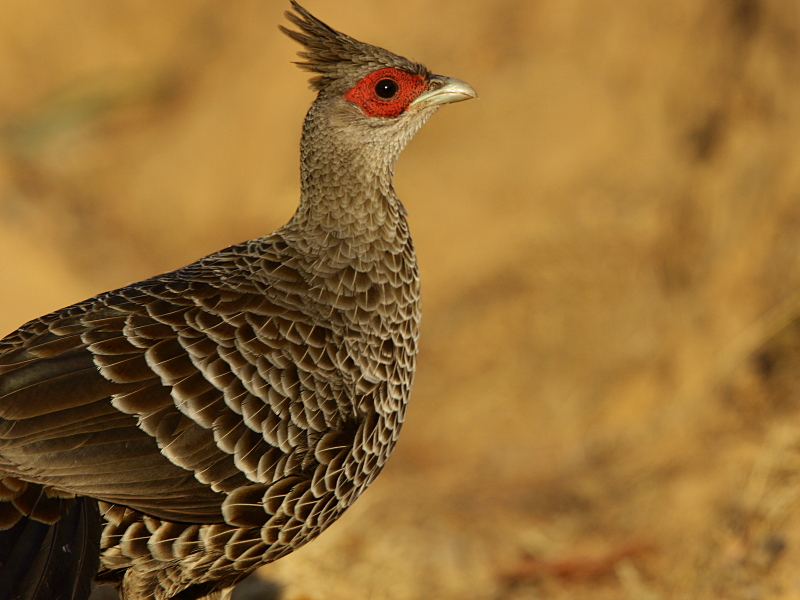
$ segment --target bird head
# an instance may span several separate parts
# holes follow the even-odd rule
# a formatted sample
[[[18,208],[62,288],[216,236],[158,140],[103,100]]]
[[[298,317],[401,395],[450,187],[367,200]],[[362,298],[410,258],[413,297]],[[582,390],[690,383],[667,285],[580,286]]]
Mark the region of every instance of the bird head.
[[[381,48],[358,41],[328,26],[292,0],[293,12],[287,12],[286,17],[298,30],[280,27],[283,32],[304,46],[298,55],[304,60],[296,64],[315,74],[309,83],[318,96],[307,117],[304,133],[324,137],[327,131],[336,134],[330,143],[316,145],[326,146],[335,145],[335,151],[342,154],[367,152],[374,159],[378,148],[389,168],[404,146],[431,115],[444,104],[466,100],[478,96],[470,85],[457,79],[433,74],[424,66]]]

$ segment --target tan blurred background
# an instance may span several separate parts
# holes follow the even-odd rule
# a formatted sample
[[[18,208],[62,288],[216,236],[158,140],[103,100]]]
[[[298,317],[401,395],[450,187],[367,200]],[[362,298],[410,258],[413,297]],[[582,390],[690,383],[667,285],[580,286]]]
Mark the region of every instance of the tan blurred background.
[[[423,276],[424,320],[419,371],[406,426],[395,455],[374,487],[318,541],[262,571],[283,586],[286,600],[571,599],[800,598],[800,157],[800,4],[795,0],[452,0],[354,1],[306,0],[307,7],[335,27],[472,83],[481,99],[443,109],[417,136],[398,163],[396,186],[409,211]],[[282,0],[0,0],[0,332],[87,296],[174,268],[230,244],[271,231],[289,219],[298,197],[298,144],[301,120],[312,99],[303,74],[290,64],[297,48],[276,29],[289,2]]]

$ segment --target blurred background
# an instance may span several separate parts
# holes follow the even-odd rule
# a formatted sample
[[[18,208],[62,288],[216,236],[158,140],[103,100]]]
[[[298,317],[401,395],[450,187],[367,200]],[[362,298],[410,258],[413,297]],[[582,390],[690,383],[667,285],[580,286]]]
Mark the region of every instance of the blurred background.
[[[402,600],[800,598],[800,129],[800,4],[794,0],[402,0],[305,0],[308,8],[332,26],[472,83],[481,100],[444,108],[417,135],[397,164],[396,187],[408,210],[421,266],[424,320],[417,381],[401,442],[383,475],[356,505],[317,541],[260,572],[282,586],[285,600]],[[217,249],[273,230],[290,218],[298,199],[298,142],[303,116],[313,98],[304,75],[292,65],[297,47],[276,30],[289,1],[0,0],[0,330],[4,335],[29,319],[91,295],[183,265]]]

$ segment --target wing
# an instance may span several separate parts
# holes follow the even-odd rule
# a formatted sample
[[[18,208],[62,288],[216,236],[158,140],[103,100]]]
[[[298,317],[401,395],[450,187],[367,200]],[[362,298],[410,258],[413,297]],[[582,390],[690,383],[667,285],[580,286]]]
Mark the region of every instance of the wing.
[[[276,283],[254,284],[252,275],[235,276],[243,267],[239,254],[229,248],[228,253],[170,274],[102,295],[31,322],[0,342],[0,472],[59,490],[126,506],[161,519],[198,523],[223,522],[222,503],[233,490],[255,483],[271,483],[296,474],[311,480],[315,472],[352,444],[358,425],[346,372],[354,369],[339,335],[297,304],[293,297],[308,297],[308,286],[295,271],[276,261],[272,270],[280,275]],[[317,496],[327,492],[324,482],[316,481]]]

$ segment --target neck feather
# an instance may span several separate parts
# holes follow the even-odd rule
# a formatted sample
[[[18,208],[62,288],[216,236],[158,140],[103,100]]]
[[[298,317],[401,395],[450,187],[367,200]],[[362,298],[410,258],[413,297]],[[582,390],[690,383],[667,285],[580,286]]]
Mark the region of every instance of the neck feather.
[[[303,237],[309,251],[329,249],[345,243],[352,251],[370,253],[376,249],[389,250],[403,248],[408,237],[405,212],[392,186],[393,168],[401,147],[391,141],[382,145],[370,136],[370,131],[362,132],[348,125],[333,127],[328,115],[320,115],[316,103],[306,116],[301,144],[301,199],[297,211],[286,227]]]

